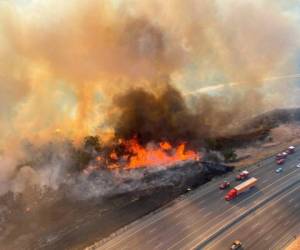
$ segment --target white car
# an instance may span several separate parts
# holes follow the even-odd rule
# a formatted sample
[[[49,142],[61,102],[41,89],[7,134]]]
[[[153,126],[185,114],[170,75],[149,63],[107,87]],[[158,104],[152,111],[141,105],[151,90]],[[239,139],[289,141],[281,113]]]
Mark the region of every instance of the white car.
[[[241,172],[244,174],[247,175],[249,174],[249,171],[245,170]]]
[[[300,168],[300,163],[298,163],[296,167],[299,168]]]

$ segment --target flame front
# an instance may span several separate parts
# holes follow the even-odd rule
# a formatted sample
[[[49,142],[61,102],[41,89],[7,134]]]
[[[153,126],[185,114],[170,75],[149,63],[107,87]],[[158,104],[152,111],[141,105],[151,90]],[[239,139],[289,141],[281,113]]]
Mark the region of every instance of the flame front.
[[[198,153],[194,151],[190,150],[186,150],[186,144],[182,143],[178,146],[174,147],[167,141],[160,142],[159,144],[149,144],[145,147],[138,143],[137,139],[130,139],[132,140],[122,141],[122,144],[125,148],[126,154],[118,158],[120,162],[121,159],[126,162],[124,169],[130,169],[144,167],[165,166],[172,165],[176,163],[181,161],[192,160],[198,160],[200,157]],[[112,160],[116,160],[117,156],[115,152],[110,156]],[[109,168],[116,168],[117,165],[120,166],[119,164],[112,164]]]

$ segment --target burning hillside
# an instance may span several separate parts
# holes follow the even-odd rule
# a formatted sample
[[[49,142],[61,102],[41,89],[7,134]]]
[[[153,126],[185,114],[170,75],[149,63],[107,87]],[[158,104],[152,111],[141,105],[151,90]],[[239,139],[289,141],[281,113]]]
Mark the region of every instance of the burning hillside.
[[[190,182],[198,185],[208,180],[214,175],[226,172],[228,168],[221,164],[209,165],[201,161],[212,155],[216,163],[224,160],[220,155],[225,148],[229,157],[235,154],[226,148],[241,141],[261,137],[260,126],[254,131],[241,125],[256,115],[281,105],[284,98],[283,86],[274,75],[290,74],[298,47],[297,24],[292,15],[288,15],[281,2],[260,1],[174,0],[170,1],[150,0],[118,0],[62,1],[46,0],[42,1],[0,1],[0,196],[7,204],[7,210],[0,208],[0,220],[9,218],[7,225],[25,225],[36,219],[37,225],[32,226],[33,232],[40,224],[53,226],[55,232],[59,230],[51,224],[59,217],[69,216],[60,229],[74,221],[69,209],[73,211],[76,219],[89,209],[100,216],[95,206],[107,206],[100,200],[122,193],[123,201],[131,203],[127,198],[139,199],[144,191],[148,195],[143,202],[153,194],[164,199],[144,211],[141,206],[140,215],[150,211],[171,198],[185,191]],[[0,223],[0,246],[10,245],[12,240],[17,238],[15,249],[19,249],[26,234],[16,226],[2,227]],[[65,215],[43,221],[52,210]],[[118,207],[116,214],[127,215],[121,206],[115,206],[114,200],[107,209]],[[38,217],[25,218],[23,213],[31,215],[31,211],[41,211]],[[86,202],[82,211],[78,200]],[[127,217],[124,221],[130,221],[134,217]]]
[[[132,139],[127,141],[121,141],[117,148],[123,148],[123,154],[119,156],[116,151],[110,152],[110,160],[116,163],[114,163],[109,165],[108,168],[117,168],[121,167],[119,162],[125,162],[124,168],[130,169],[142,167],[161,166],[173,165],[181,161],[192,160],[199,160],[199,154],[191,150],[186,150],[183,143],[176,147],[172,147],[170,143],[166,142],[161,142],[157,145],[153,144],[146,147],[144,147],[138,143],[136,139]]]
[[[0,131],[2,154],[0,177],[3,183],[1,193],[11,189],[15,178],[23,166],[31,167],[37,178],[41,175],[41,182],[48,184],[53,178],[51,168],[55,168],[55,175],[61,179],[73,173],[92,172],[99,169],[132,168],[160,165],[166,166],[182,161],[200,158],[209,141],[230,136],[233,132],[239,133],[240,122],[275,106],[281,99],[269,94],[268,87],[272,83],[264,81],[276,70],[284,73],[293,51],[297,49],[293,19],[284,14],[276,4],[237,3],[233,9],[218,1],[184,1],[176,0],[166,3],[159,1],[86,1],[57,2],[50,0],[41,3],[34,1],[21,4],[6,1],[0,3],[0,17],[1,25],[0,42]],[[223,89],[216,93],[208,93],[204,90],[220,86],[217,82],[222,82]],[[55,147],[61,148],[63,154],[53,153]],[[278,85],[272,84],[273,89]],[[85,137],[92,139],[85,141]]]
[[[95,154],[89,161],[90,164],[85,166],[86,168],[82,171],[89,176],[93,171],[101,169],[117,170],[124,169],[132,169],[150,167],[166,167],[174,165],[184,161],[193,160],[200,160],[200,154],[192,150],[187,150],[184,142],[174,147],[168,142],[164,141],[157,144],[152,142],[143,147],[135,138],[128,140],[119,139],[117,143],[102,150],[98,150]]]

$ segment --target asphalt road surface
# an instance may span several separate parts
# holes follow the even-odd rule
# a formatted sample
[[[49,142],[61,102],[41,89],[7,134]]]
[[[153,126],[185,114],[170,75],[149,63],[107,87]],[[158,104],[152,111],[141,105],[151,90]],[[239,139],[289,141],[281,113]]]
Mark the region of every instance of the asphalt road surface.
[[[228,243],[232,242],[238,238],[243,243],[244,249],[283,249],[286,244],[294,238],[294,236],[300,234],[300,194],[299,190],[300,186],[299,184],[284,193],[262,208],[257,210],[246,219],[237,225],[231,228],[204,249],[224,249],[224,246],[228,246]]]
[[[245,249],[281,249],[292,240],[293,236],[300,233],[300,168],[295,167],[300,160],[300,147],[297,147],[295,153],[289,156],[282,168],[284,172],[276,173],[277,166],[273,157],[264,160],[248,168],[250,175],[259,179],[256,187],[242,194],[230,202],[224,201],[224,196],[228,190],[223,191],[218,189],[221,178],[217,178],[187,195],[184,199],[178,199],[169,206],[155,213],[142,218],[129,226],[107,241],[97,243],[97,250],[107,249],[153,250],[194,249],[229,249],[232,241],[238,239],[242,241]],[[236,172],[225,176],[231,182],[233,187],[239,183],[233,180]]]

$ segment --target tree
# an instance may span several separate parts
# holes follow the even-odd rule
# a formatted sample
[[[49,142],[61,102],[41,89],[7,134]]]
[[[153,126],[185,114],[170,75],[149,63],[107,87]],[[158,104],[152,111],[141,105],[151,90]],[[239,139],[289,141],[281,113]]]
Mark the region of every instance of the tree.
[[[84,139],[84,150],[91,152],[94,151],[99,152],[101,149],[101,143],[98,136],[86,136]]]
[[[85,169],[88,164],[92,159],[92,158],[91,154],[85,151],[78,149],[75,156],[75,168],[77,171],[81,171]]]
[[[216,163],[220,163],[221,161],[221,160],[216,152],[210,152],[206,154],[204,160],[207,161]]]
[[[232,162],[236,160],[237,159],[237,155],[233,149],[231,148],[227,148],[223,150],[222,153],[224,157],[226,163],[227,162]]]
[[[74,159],[75,157],[75,162],[74,166],[77,171],[81,171],[85,169],[89,163],[101,150],[101,144],[100,140],[98,136],[86,136],[84,139],[83,144],[80,148],[76,150]]]

